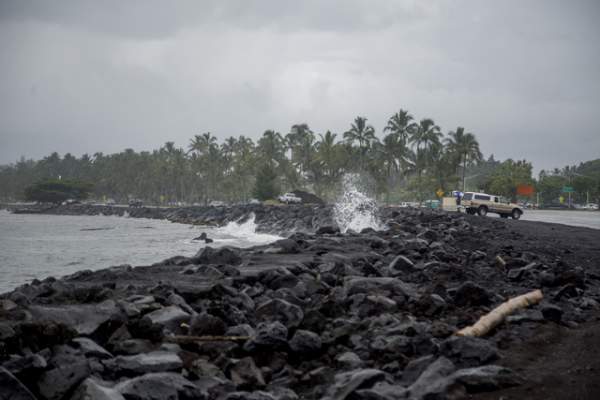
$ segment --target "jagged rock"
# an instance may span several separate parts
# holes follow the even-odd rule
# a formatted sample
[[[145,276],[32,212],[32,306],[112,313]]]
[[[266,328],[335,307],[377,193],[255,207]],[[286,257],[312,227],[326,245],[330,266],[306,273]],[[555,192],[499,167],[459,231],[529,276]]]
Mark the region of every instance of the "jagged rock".
[[[248,324],[240,324],[228,328],[226,332],[225,331],[225,335],[230,336],[247,336],[251,337],[255,335],[255,330]]]
[[[231,380],[238,389],[244,389],[261,388],[265,386],[265,381],[261,370],[256,366],[252,357],[246,357],[236,362],[230,369],[229,372],[231,376]]]
[[[399,279],[390,277],[362,277],[358,278],[347,278],[344,283],[344,288],[348,296],[360,293],[366,293],[370,295],[374,295],[377,294],[385,296],[393,296],[414,297],[416,292],[412,286]]]
[[[295,240],[289,239],[283,239],[276,241],[270,245],[271,250],[272,249],[276,251],[270,251],[280,254],[293,254],[298,253],[300,248],[298,244]]]
[[[190,365],[189,371],[197,377],[215,377],[223,379],[225,378],[225,375],[221,369],[214,364],[211,363],[206,360],[202,359],[198,359],[193,361],[191,367]]]
[[[494,365],[481,366],[481,367],[462,369],[455,372],[450,378],[455,380],[465,386],[468,392],[491,391],[521,384],[524,380],[515,374],[511,369],[505,367]]]
[[[13,301],[9,299],[0,299],[0,313],[6,313],[14,310],[18,308],[18,304]]]
[[[12,374],[9,371],[2,367],[0,367],[0,400],[36,400],[35,396]]]
[[[224,247],[216,249],[209,247],[205,247],[196,254],[193,258],[194,264],[222,264],[237,265],[241,264],[242,260],[237,249],[232,248],[228,247]]]
[[[406,355],[411,355],[414,351],[413,343],[410,337],[403,335],[380,335],[372,339],[369,345],[370,349],[380,354],[383,359],[387,360],[391,358],[395,359],[400,358]]]
[[[306,330],[297,330],[292,338],[289,343],[291,350],[297,353],[300,353],[308,355],[313,354],[321,350],[322,344],[321,338],[316,333]]]
[[[346,352],[336,357],[336,361],[339,366],[344,369],[357,369],[363,366],[364,362],[360,358],[358,355],[352,352]]]
[[[564,312],[559,306],[552,304],[546,304],[541,307],[541,312],[544,318],[550,321],[558,323],[561,321]]]
[[[358,299],[358,303],[351,306],[352,311],[356,312],[361,317],[367,317],[383,313],[390,313],[396,311],[398,307],[398,303],[395,301],[385,296],[377,295],[366,296],[362,295],[357,295],[362,297]]]
[[[206,233],[207,232],[202,232],[199,236],[193,239],[194,240],[206,240],[208,237]]]
[[[76,348],[80,350],[86,357],[92,357],[100,359],[106,359],[113,358],[113,355],[105,349],[89,338],[80,337],[74,339],[72,341]]]
[[[272,299],[258,306],[256,310],[256,317],[261,320],[266,321],[280,321],[289,328],[298,327],[304,318],[304,314],[301,308],[286,301],[281,299]]]
[[[20,356],[16,357],[9,360],[3,363],[2,366],[11,373],[16,375],[29,374],[42,371],[47,367],[47,363],[46,359],[38,354],[30,354],[32,355]]]
[[[448,376],[455,371],[455,366],[451,361],[444,357],[440,357],[428,366],[419,377],[408,389],[410,399],[456,399],[463,398],[465,392],[464,387],[452,379],[448,379]]]
[[[408,392],[406,388],[402,386],[398,385],[391,384],[387,382],[377,382],[372,388],[366,389],[357,390],[355,393],[353,398],[356,398],[362,400],[392,400],[407,399]]]
[[[115,301],[111,300],[107,300],[101,303],[93,305],[86,304],[58,306],[30,306],[29,311],[35,320],[44,321],[51,321],[63,324],[68,327],[72,328],[76,331],[78,335],[87,336],[93,336],[101,325],[112,319],[121,320],[123,319],[120,309]]]
[[[468,280],[458,287],[454,295],[454,302],[458,307],[467,306],[478,306],[487,305],[491,304],[491,296],[489,292],[484,288]]]
[[[201,275],[209,279],[217,280],[222,278],[226,275],[218,269],[213,266],[209,265],[201,265],[197,267],[194,267],[194,273]]]
[[[70,400],[125,400],[122,394],[113,388],[105,385],[100,381],[94,378],[86,378],[79,386]]]
[[[15,330],[7,323],[0,322],[0,341],[7,341],[11,340],[15,338],[16,334]]]
[[[425,239],[431,242],[438,240],[439,236],[438,233],[430,229],[425,229],[425,230],[417,235],[417,238],[421,239]]]
[[[162,326],[168,329],[173,332],[180,330],[180,325],[184,322],[188,322],[190,318],[190,314],[184,311],[178,306],[168,306],[163,308],[162,308],[145,315],[144,318],[149,320],[153,324]]]
[[[122,382],[115,386],[115,390],[122,394],[126,399],[137,400],[161,400],[165,399],[172,400],[208,400],[208,394],[193,383],[177,373],[162,372],[164,373],[151,373]]]
[[[281,388],[281,389],[268,392],[264,391],[255,391],[251,392],[241,391],[229,393],[223,400],[298,400],[298,396],[294,392],[289,389],[285,388]]]
[[[37,381],[38,392],[46,399],[51,400],[60,400],[70,391],[78,385],[82,381],[90,375],[91,371],[90,366],[88,361],[84,359],[81,361],[66,363],[44,372]]]
[[[190,322],[190,334],[199,336],[204,335],[222,335],[225,331],[227,327],[225,323],[221,319],[210,314],[204,312],[193,316]]]
[[[363,388],[370,388],[377,382],[384,380],[386,376],[383,371],[375,369],[360,369],[335,375],[335,383],[330,388],[328,394],[324,399],[329,400],[341,400],[350,399],[352,394],[357,390]]]
[[[157,351],[129,356],[118,356],[113,359],[104,362],[105,366],[118,375],[139,375],[148,373],[176,371],[181,369],[183,365],[181,358],[176,354],[171,352]]]
[[[452,359],[459,364],[471,366],[483,364],[496,359],[498,356],[497,348],[487,340],[479,338],[473,337],[454,336],[447,339],[440,344],[440,352],[447,357]]]
[[[322,226],[318,228],[315,233],[318,235],[329,234],[335,234],[340,232],[340,229],[336,227],[332,226]]]
[[[404,249],[407,250],[412,250],[422,252],[427,250],[429,244],[428,241],[420,238],[416,238],[414,239],[410,239],[405,241],[404,244]]]
[[[404,369],[402,373],[402,383],[408,385],[413,384],[429,365],[433,363],[436,359],[436,357],[430,354],[416,359],[411,360]]]
[[[248,352],[262,348],[267,348],[273,350],[275,350],[287,347],[287,341],[288,329],[280,322],[276,321],[271,323],[259,323],[256,329],[255,334],[245,345],[244,347]]]
[[[155,350],[156,346],[150,340],[144,339],[128,339],[121,341],[117,342],[113,347],[113,351],[118,354],[135,355],[133,354],[146,353]]]
[[[413,262],[409,259],[403,255],[399,255],[392,261],[388,267],[388,275],[393,277],[407,275],[405,274],[410,273],[415,270],[415,266]]]

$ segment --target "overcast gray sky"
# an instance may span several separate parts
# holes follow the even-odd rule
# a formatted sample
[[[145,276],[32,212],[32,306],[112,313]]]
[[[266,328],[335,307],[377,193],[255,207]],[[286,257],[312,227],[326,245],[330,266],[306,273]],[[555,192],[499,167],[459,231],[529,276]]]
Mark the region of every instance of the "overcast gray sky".
[[[185,147],[193,135],[209,131],[221,139],[242,134],[256,139],[268,128],[287,133],[293,123],[307,122],[316,133],[331,130],[342,134],[356,115],[366,116],[380,135],[389,115],[404,107],[417,118],[432,117],[445,132],[461,126],[476,134],[486,156],[492,153],[498,158],[525,158],[533,162],[537,170],[600,157],[600,41],[600,1],[426,1],[368,0],[313,1],[283,0],[257,1],[54,1],[0,0],[0,163],[14,162],[21,156],[40,158],[54,151],[75,154],[155,149],[168,140]]]

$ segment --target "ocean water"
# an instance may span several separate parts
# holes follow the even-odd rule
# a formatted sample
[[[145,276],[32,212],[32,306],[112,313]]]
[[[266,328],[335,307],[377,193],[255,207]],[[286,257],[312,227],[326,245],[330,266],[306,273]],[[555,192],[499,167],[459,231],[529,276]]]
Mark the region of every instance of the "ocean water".
[[[272,242],[281,238],[277,236],[256,233],[253,218],[242,224],[231,223],[221,228],[202,227],[173,223],[167,221],[109,216],[71,216],[12,214],[4,210],[0,210],[0,294],[8,291],[35,278],[40,279],[50,276],[59,277],[85,269],[95,270],[122,264],[147,265],[178,255],[192,256],[204,246],[219,247],[227,245],[241,247],[248,247]],[[215,242],[208,244],[194,239],[204,232]]]

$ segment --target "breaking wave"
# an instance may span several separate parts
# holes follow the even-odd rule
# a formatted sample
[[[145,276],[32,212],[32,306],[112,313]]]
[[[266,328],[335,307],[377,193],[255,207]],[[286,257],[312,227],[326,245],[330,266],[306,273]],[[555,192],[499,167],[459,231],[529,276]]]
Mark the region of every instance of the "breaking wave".
[[[370,197],[360,190],[360,176],[357,174],[347,174],[343,177],[342,186],[343,192],[334,206],[333,210],[334,218],[342,233],[351,230],[358,232],[366,228],[372,228],[376,230],[384,229],[378,215],[378,206],[375,200]]]

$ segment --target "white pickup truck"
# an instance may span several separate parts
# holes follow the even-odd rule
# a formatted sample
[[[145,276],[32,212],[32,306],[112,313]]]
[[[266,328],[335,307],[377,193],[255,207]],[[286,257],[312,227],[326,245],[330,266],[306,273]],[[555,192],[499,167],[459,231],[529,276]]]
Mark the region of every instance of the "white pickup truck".
[[[301,203],[302,202],[301,198],[296,196],[292,193],[286,193],[278,197],[278,200],[283,203],[290,204],[290,203],[297,204]]]

